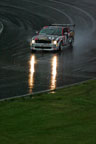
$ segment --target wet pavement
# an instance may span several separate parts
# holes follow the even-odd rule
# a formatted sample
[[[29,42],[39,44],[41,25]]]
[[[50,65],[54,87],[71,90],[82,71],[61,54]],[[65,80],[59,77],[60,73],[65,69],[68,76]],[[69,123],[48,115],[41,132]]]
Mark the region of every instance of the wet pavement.
[[[77,0],[62,0],[58,1],[30,0],[0,0],[0,21],[3,23],[4,27],[3,33],[0,36],[0,99],[22,95],[49,89],[54,89],[58,87],[75,83],[90,79],[96,77],[96,43],[95,39],[96,35],[96,4],[95,0],[90,1],[86,0],[82,0],[82,3]],[[30,41],[36,30],[39,30],[42,26],[47,25],[52,23],[75,23],[76,25],[75,36],[75,40],[74,47],[70,48],[66,47],[63,51],[58,53],[46,52],[42,52],[30,53]]]

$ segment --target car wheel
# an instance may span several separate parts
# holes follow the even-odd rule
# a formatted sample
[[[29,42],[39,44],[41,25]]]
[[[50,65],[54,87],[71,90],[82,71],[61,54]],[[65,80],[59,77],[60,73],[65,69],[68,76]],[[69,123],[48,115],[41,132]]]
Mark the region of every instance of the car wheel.
[[[31,49],[32,54],[33,53],[37,51],[36,50]]]
[[[69,44],[72,49],[73,45],[74,39],[72,37],[71,40]]]
[[[59,46],[59,51],[63,50],[62,49],[62,41]]]

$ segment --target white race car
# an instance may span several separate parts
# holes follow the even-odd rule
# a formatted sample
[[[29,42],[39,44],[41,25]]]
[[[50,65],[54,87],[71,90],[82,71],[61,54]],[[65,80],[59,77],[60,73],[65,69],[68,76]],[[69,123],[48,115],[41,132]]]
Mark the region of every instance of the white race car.
[[[41,29],[36,36],[32,37],[31,46],[31,50],[34,51],[38,51],[42,50],[49,51],[57,51],[57,50],[61,51],[64,47],[64,46],[68,46],[72,47],[73,46],[74,38],[75,32],[74,34],[74,29],[75,25],[69,24],[54,24],[50,26],[46,26]]]

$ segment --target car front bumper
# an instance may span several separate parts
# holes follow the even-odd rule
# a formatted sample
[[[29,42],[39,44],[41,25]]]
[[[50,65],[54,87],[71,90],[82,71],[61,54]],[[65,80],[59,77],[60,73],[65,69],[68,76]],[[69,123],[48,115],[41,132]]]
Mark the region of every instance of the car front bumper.
[[[59,49],[59,46],[58,45],[50,44],[41,44],[43,43],[38,44],[40,43],[36,43],[31,45],[31,50],[44,51],[42,50],[47,51],[54,51]]]

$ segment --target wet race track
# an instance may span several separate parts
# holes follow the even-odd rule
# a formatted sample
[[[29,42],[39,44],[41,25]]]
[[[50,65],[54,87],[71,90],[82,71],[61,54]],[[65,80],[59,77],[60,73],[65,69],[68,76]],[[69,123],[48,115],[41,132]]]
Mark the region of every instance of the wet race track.
[[[44,90],[53,89],[66,85],[75,83],[90,79],[96,77],[96,17],[96,0],[81,0],[79,3],[79,0],[62,0],[58,1],[46,0],[4,0],[0,0],[0,22],[2,22],[4,26],[3,32],[0,35],[0,99],[28,94]],[[51,24],[54,23],[76,23],[75,36],[75,42],[73,48],[65,48],[61,53],[43,52],[30,53],[30,42],[32,37],[35,33],[35,31],[40,29],[42,26]]]

